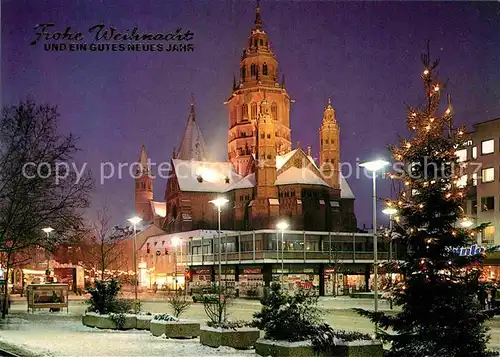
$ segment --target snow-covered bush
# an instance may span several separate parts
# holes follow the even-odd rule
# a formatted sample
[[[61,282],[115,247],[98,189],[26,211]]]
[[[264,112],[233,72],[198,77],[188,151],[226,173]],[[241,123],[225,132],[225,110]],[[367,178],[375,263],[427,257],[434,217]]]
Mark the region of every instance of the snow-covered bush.
[[[156,314],[158,315],[154,315],[153,320],[158,321],[179,321],[179,319],[171,315],[167,314]]]
[[[290,295],[282,291],[280,284],[273,284],[269,293],[261,299],[262,308],[260,312],[254,313],[254,317],[253,326],[257,327],[265,332],[265,338],[275,340],[284,340],[292,342],[308,340],[314,332],[314,327],[321,322],[320,316],[317,306],[318,297],[312,295],[306,290],[301,289],[294,295]]]
[[[241,320],[237,320],[235,321],[224,321],[220,323],[217,323],[210,321],[207,322],[207,326],[214,328],[237,330],[239,328],[248,327],[252,326],[252,322],[245,321]]]

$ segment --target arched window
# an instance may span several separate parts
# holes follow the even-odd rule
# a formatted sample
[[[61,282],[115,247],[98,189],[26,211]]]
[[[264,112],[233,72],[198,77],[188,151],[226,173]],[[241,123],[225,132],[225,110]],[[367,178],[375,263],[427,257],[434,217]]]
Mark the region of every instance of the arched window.
[[[248,106],[245,102],[245,104],[243,104],[241,108],[242,112],[242,119],[243,121],[248,120]]]
[[[172,215],[175,220],[177,217],[177,207],[175,204],[172,209]]]
[[[244,80],[246,76],[246,69],[245,67],[241,67],[241,76],[242,80]]]
[[[263,39],[260,39],[260,45],[263,46],[264,44],[264,43]]]
[[[274,101],[271,106],[271,113],[273,120],[278,120],[278,110],[277,105]]]
[[[254,101],[251,105],[251,119],[253,120],[257,120],[257,103],[255,102]]]
[[[262,74],[267,76],[268,74],[268,68],[267,63],[264,63],[263,66],[262,70]]]
[[[144,189],[145,189],[145,184],[143,181],[141,184],[141,188]]]
[[[252,63],[250,67],[250,75],[252,76],[256,75],[256,65]]]

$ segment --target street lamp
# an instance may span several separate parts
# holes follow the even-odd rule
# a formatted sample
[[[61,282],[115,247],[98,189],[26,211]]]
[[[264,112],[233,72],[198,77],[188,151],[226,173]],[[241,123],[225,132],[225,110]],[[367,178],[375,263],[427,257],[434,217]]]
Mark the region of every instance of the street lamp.
[[[209,201],[209,202],[213,204],[217,207],[218,213],[218,231],[219,261],[218,278],[218,282],[219,302],[221,299],[221,269],[222,271],[221,264],[221,237],[220,233],[221,229],[221,208],[226,204],[230,201],[229,200],[223,197],[219,197],[219,198]],[[224,307],[224,318],[226,315],[225,304]]]
[[[373,184],[373,228],[374,262],[374,310],[376,314],[378,311],[378,260],[377,256],[378,252],[377,239],[377,222],[376,215],[377,211],[376,198],[376,172],[382,169],[391,163],[387,161],[383,160],[376,160],[367,162],[360,164],[360,167],[363,167],[367,170],[372,172]],[[375,329],[377,326],[375,324]]]
[[[281,235],[282,251],[281,268],[281,272],[280,281],[281,285],[283,285],[283,281],[284,261],[284,230],[288,228],[289,226],[288,222],[282,221],[275,226],[280,230],[281,230]],[[278,241],[277,243],[277,250],[278,248]]]
[[[128,219],[129,222],[133,224],[134,233],[133,248],[133,254],[134,276],[134,293],[135,297],[134,308],[135,313],[137,313],[138,291],[137,292],[138,286],[137,274],[136,253],[136,242],[137,234],[136,225],[142,221],[142,218],[135,216],[133,217]]]
[[[391,261],[392,263],[393,258],[392,254],[393,250],[392,242],[393,242],[392,234],[393,224],[392,216],[397,213],[398,213],[398,210],[392,207],[388,207],[381,211],[385,214],[390,216],[389,217],[389,229],[390,233],[389,248],[389,261]],[[393,302],[392,297],[391,295],[390,302],[390,308],[392,311],[393,307]],[[392,272],[390,272],[390,283],[392,289]]]
[[[177,295],[177,253],[177,247],[181,244],[181,240],[177,237],[173,237],[171,241],[173,246],[175,247],[174,262],[174,269],[175,279],[174,281],[175,291]]]
[[[50,275],[50,257],[47,251],[47,249],[45,249],[45,252],[47,261],[46,278],[47,282],[48,282]],[[47,245],[49,242],[50,233],[55,230],[51,227],[46,227],[41,229],[46,233],[47,237]]]

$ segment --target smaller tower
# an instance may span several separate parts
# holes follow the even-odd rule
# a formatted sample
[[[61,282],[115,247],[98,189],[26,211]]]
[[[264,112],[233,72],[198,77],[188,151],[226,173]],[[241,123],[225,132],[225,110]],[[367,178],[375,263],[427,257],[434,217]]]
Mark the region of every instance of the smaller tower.
[[[338,123],[335,116],[335,111],[331,104],[330,98],[325,109],[323,117],[322,124],[319,130],[320,142],[320,168],[325,180],[333,189],[340,189],[340,142],[339,144],[340,131]]]
[[[150,164],[144,144],[142,145],[138,163],[138,167],[135,173],[135,205],[136,215],[142,218],[145,222],[149,222],[153,220],[153,214],[151,206],[151,202],[153,199],[153,181]]]

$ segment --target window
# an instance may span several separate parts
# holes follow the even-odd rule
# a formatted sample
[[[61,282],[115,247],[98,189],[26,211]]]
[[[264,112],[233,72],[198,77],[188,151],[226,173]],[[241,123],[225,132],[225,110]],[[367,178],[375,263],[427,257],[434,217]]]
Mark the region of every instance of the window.
[[[251,104],[251,119],[253,120],[257,120],[257,102],[256,104],[255,102]]]
[[[467,184],[468,175],[462,175],[457,181],[456,186],[460,188],[464,188]]]
[[[489,154],[494,152],[494,139],[490,139],[481,142],[481,153],[482,155]]]
[[[259,41],[261,46],[265,45],[264,44],[264,43],[263,39],[259,39],[261,40]]]
[[[248,106],[247,104],[243,104],[241,108],[242,114],[242,120],[244,121],[248,120]]]
[[[495,228],[494,226],[488,226],[484,229],[483,234],[482,241],[485,243],[492,243],[494,242]]]
[[[271,113],[273,120],[278,120],[278,110],[277,105],[274,101],[271,106]]]
[[[487,168],[482,170],[482,182],[485,183],[494,181],[494,168]]]
[[[268,133],[267,136],[268,140],[269,139],[271,138],[271,134]]]
[[[481,211],[487,211],[494,210],[494,197],[492,196],[488,197],[482,197],[481,200]]]
[[[252,76],[256,74],[256,65],[252,63],[250,67],[250,75]]]
[[[472,178],[472,184],[473,186],[477,186],[477,173],[473,173]]]
[[[268,75],[268,68],[267,63],[265,63],[263,64],[262,73],[264,75]]]
[[[472,158],[475,159],[477,158],[477,146],[473,146],[475,147],[472,147]]]
[[[458,159],[458,162],[463,162],[467,161],[467,149],[456,150],[456,155]]]

